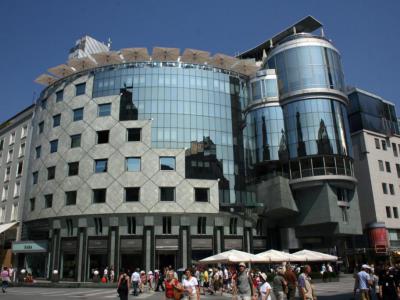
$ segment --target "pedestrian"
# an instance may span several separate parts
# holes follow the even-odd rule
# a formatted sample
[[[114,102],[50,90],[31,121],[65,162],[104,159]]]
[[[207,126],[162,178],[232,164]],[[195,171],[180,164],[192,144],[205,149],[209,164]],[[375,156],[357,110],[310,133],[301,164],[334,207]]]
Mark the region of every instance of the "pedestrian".
[[[146,274],[144,270],[143,269],[140,273],[140,278],[139,287],[140,293],[144,293],[145,292],[145,288],[147,280],[147,278]]]
[[[106,283],[108,280],[108,266],[106,266],[103,272],[103,276],[102,281],[103,283],[103,278],[105,278]]]
[[[170,270],[166,272],[166,278],[164,282],[165,286],[165,300],[180,300],[184,289],[177,279],[174,277],[174,273],[173,270]]]
[[[183,280],[182,284],[184,288],[184,295],[186,300],[200,300],[200,294],[198,282],[196,278],[192,275],[193,273],[192,269],[188,268],[185,271],[186,278],[184,279]]]
[[[109,282],[114,282],[115,276],[114,268],[112,266],[110,269]],[[125,275],[129,276],[128,274]]]
[[[370,267],[368,265],[364,264],[361,267],[361,271],[356,274],[356,278],[354,290],[354,294],[355,296],[358,291],[360,294],[360,299],[363,300],[370,300],[370,295],[369,291],[372,284],[372,282],[371,278],[369,274]]]
[[[237,292],[238,300],[251,300],[252,296],[255,294],[254,289],[252,282],[252,280],[249,275],[246,268],[246,264],[242,261],[239,265],[239,270],[236,279],[236,288]]]
[[[261,273],[260,276],[261,284],[259,289],[260,293],[260,295],[259,300],[271,300],[271,292],[272,290],[270,285],[267,281],[267,276],[265,273]]]
[[[123,273],[120,277],[118,281],[117,292],[121,300],[128,300],[129,290],[129,276],[125,273]]]
[[[282,267],[278,267],[276,270],[276,274],[273,280],[273,284],[272,286],[273,290],[276,300],[286,300],[287,290],[287,282],[284,277],[284,271]]]
[[[311,283],[311,279],[309,275],[311,272],[311,268],[309,265],[305,265],[303,269],[303,272],[299,275],[298,282],[299,294],[301,299],[304,300],[316,300],[317,298],[314,289],[313,285]]]
[[[6,289],[8,288],[10,280],[10,276],[8,268],[5,266],[4,265],[3,270],[1,273],[2,285],[2,292],[5,293],[6,293]]]
[[[325,264],[322,264],[321,268],[321,272],[320,272],[324,283],[325,282],[327,281],[327,272]]]
[[[397,287],[395,277],[395,271],[393,268],[389,268],[389,266],[386,266],[383,272],[380,274],[379,279],[379,293],[380,299],[388,300],[392,300],[397,299]],[[364,300],[363,298],[360,299]]]
[[[287,296],[288,300],[294,300],[295,298],[296,291],[297,287],[297,280],[295,272],[294,273],[293,268],[289,263],[286,267],[285,276],[284,274],[285,279],[287,282]]]
[[[152,271],[149,271],[148,274],[147,280],[149,287],[149,291],[152,291],[153,290],[153,286],[154,276]]]
[[[132,272],[131,281],[132,286],[133,292],[132,290],[132,295],[137,296],[138,296],[138,290],[140,279],[139,268],[136,268],[135,272],[133,274]]]

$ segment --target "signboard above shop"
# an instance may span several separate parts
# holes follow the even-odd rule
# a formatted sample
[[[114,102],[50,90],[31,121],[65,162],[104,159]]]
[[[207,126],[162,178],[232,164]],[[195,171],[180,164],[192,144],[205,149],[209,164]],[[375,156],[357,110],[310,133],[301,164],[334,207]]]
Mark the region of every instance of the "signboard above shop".
[[[12,252],[15,253],[36,253],[47,252],[48,250],[48,242],[46,241],[20,241],[16,242],[12,242]]]

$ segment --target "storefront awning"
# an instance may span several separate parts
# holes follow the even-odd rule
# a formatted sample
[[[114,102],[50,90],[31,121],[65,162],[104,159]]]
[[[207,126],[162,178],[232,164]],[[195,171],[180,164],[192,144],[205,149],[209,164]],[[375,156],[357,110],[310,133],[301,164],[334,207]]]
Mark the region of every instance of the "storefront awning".
[[[46,241],[14,241],[12,244],[12,252],[15,253],[43,253],[47,252],[48,246],[48,242]]]
[[[12,223],[1,224],[0,227],[0,233],[2,233],[6,231],[18,223],[19,222],[10,222]]]

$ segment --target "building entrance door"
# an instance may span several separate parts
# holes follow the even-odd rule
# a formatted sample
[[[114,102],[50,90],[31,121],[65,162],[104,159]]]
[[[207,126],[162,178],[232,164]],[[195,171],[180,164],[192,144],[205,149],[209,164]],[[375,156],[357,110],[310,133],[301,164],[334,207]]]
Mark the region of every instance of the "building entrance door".
[[[181,266],[179,266],[176,265],[177,261],[177,255],[176,251],[158,251],[157,254],[157,267],[159,270],[163,270],[165,267],[172,266],[175,270]]]
[[[136,268],[139,268],[140,270],[144,270],[145,265],[144,267],[143,257],[141,253],[137,253],[125,254],[121,254],[120,269],[126,271],[124,272],[128,272],[128,270],[132,272],[136,270]]]

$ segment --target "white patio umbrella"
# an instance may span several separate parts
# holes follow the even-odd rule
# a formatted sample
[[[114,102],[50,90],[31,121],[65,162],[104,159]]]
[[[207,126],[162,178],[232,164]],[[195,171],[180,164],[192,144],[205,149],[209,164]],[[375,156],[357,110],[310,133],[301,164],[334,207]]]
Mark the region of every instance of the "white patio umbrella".
[[[91,57],[87,56],[86,57],[76,58],[72,58],[66,63],[71,67],[72,67],[77,71],[79,72],[84,70],[96,67],[97,63]]]
[[[41,75],[37,77],[34,81],[35,82],[44,85],[49,85],[53,83],[59,79],[51,75],[47,74],[41,74]]]
[[[261,262],[261,259],[255,255],[246,252],[235,250],[229,250],[203,259],[198,262],[201,263],[206,263],[210,264],[217,263],[230,263],[249,262]]]
[[[102,66],[107,65],[113,64],[117,64],[122,62],[122,60],[120,56],[117,52],[113,51],[108,51],[104,52],[101,52],[90,55],[94,58],[98,65]]]
[[[256,65],[256,64],[255,60],[251,59],[247,59],[243,60],[240,60],[233,65],[231,66],[232,70],[246,75],[249,76],[256,73],[256,72],[260,67]]]
[[[272,249],[269,250],[261,253],[256,254],[256,256],[260,258],[263,262],[268,263],[276,263],[293,261],[297,261],[301,258],[291,254],[285,252]]]
[[[175,61],[178,59],[180,52],[181,51],[177,48],[153,47],[152,58],[152,60],[155,61]]]
[[[230,69],[238,60],[234,57],[229,56],[224,54],[217,53],[210,59],[209,64],[210,64],[216,67],[226,69]]]
[[[204,63],[208,61],[210,57],[210,52],[195,49],[191,49],[187,48],[188,49],[185,49],[181,57],[181,61],[183,62],[192,63]]]
[[[319,252],[305,249],[294,253],[292,254],[296,256],[304,259],[302,261],[310,262],[325,261],[337,261],[339,257]]]
[[[61,64],[61,65],[56,66],[48,69],[48,72],[51,73],[56,76],[62,78],[69,75],[73,74],[75,71],[73,68],[65,64]]]
[[[125,48],[120,50],[121,53],[124,58],[125,62],[145,61],[148,61],[150,57],[148,53],[148,52],[147,48]]]

